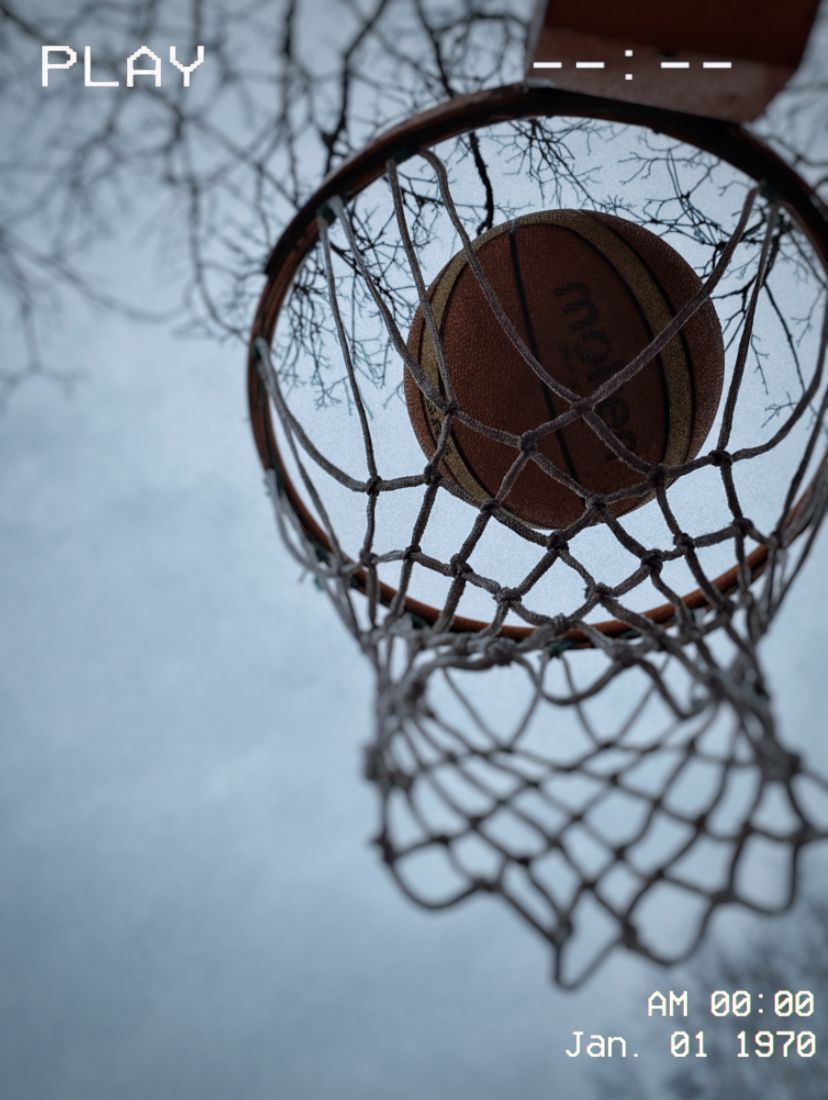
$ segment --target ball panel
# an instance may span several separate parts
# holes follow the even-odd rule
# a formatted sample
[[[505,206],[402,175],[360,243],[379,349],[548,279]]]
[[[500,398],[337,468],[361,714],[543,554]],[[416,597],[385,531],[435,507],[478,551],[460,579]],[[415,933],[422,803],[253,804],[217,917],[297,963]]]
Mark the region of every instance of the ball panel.
[[[693,412],[692,373],[687,347],[680,334],[664,347],[658,357],[645,367],[616,394],[637,409],[640,399],[642,412],[649,405],[650,415],[655,414],[658,400],[664,415],[664,444],[659,455],[644,439],[638,446],[630,445],[630,449],[648,461],[672,464],[684,460],[689,446]],[[646,326],[646,331],[637,346],[633,340],[627,341],[618,369],[640,352],[674,318],[675,312],[660,286],[655,274],[612,225],[587,214],[568,220],[575,223],[571,230],[580,234],[611,264],[618,278],[633,300]],[[593,300],[599,300],[604,308],[613,301],[612,291],[605,300],[593,288]],[[624,317],[618,314],[607,322],[611,327],[624,324]],[[656,375],[662,387],[656,398]],[[639,425],[646,416],[637,415]],[[621,227],[624,223],[619,219],[613,219]],[[606,372],[610,378],[614,371]]]
[[[491,230],[472,244],[491,287],[521,338],[549,374],[577,393],[587,396],[639,352],[702,285],[693,271],[670,246],[644,229],[614,216],[576,211],[553,211],[529,215]],[[461,252],[450,261],[429,289],[429,298],[454,396],[462,409],[488,426],[518,435],[551,421],[565,406],[532,370],[508,337]],[[708,431],[720,399],[724,351],[716,311],[706,302],[660,354],[597,409],[624,444],[648,463],[679,462],[696,453]],[[593,492],[607,493],[640,480],[640,475],[615,456],[586,423],[577,422],[544,437],[539,449],[556,467]],[[442,468],[475,499],[494,495],[519,453],[455,421]],[[534,462],[528,462],[505,499],[506,507],[521,519],[544,528],[572,523],[583,512],[582,498],[553,479]],[[406,371],[404,388],[412,424],[423,451],[432,455],[444,420]],[[444,394],[438,354],[419,308],[407,342],[433,386]],[[613,509],[618,515],[644,502],[639,498],[621,502]],[[700,383],[705,387],[701,400],[695,395]]]
[[[467,265],[460,275],[442,324],[443,347],[451,369],[457,397],[464,410],[486,425],[518,436],[547,422],[554,413],[549,411],[551,395],[511,344],[498,319],[489,306],[473,273]],[[532,338],[525,323],[508,231],[486,241],[477,254],[499,302],[524,341],[531,346]],[[493,441],[462,424],[457,424],[453,434],[469,468],[473,471],[490,496],[494,494],[518,456],[516,448]],[[531,463],[525,467],[505,500],[507,507],[532,522],[542,522],[544,499],[552,493],[563,493],[537,465]],[[540,449],[558,468],[570,473],[559,434],[546,436]]]
[[[651,339],[651,332],[636,295],[611,261],[586,235],[553,223],[517,226],[522,277],[529,294],[529,306],[535,325],[540,356],[552,374],[580,396],[589,396],[628,362]],[[658,359],[638,373],[596,410],[625,446],[650,463],[662,460],[668,427],[665,393]],[[563,430],[581,483],[596,492],[609,492],[636,479],[630,468],[611,451],[587,424],[579,422]]]
[[[578,393],[591,393],[597,382],[586,378],[590,368],[584,356],[596,348],[583,338],[594,334],[604,338],[603,357],[592,354],[592,366],[602,378],[608,362],[618,369],[649,339],[632,295],[619,289],[617,273],[580,237],[555,226],[522,225],[487,243],[480,253],[482,265],[508,315],[551,375]],[[535,376],[511,346],[494,314],[487,307],[473,274],[465,268],[443,323],[443,344],[462,407],[484,423],[516,433],[540,427],[566,408]],[[540,450],[555,466],[592,491],[608,492],[633,480],[629,471],[583,421],[543,438]],[[584,508],[581,498],[550,478],[535,462],[527,464],[505,501],[508,508],[524,519],[542,526],[574,521]],[[651,462],[660,461],[664,448],[663,418],[640,415],[651,403],[652,380],[642,373],[601,411],[633,449]],[[488,439],[459,424],[454,433],[471,467],[492,492],[491,481],[503,478],[517,455],[512,447],[494,448]],[[608,323],[590,323],[597,301],[612,301],[619,315]],[[550,271],[566,272],[559,286],[550,281]],[[524,310],[514,296],[519,285],[527,298]],[[487,322],[477,323],[484,308]]]
[[[715,306],[708,299],[683,327],[679,336],[686,346],[691,373],[691,392],[692,400],[691,433],[686,455],[676,461],[686,461],[698,454],[715,420],[723,389],[725,354],[721,328]],[[635,223],[605,213],[590,213],[590,218],[599,220],[621,235],[657,277],[662,292],[668,300],[673,316],[702,288],[702,282],[691,266],[662,238]]]

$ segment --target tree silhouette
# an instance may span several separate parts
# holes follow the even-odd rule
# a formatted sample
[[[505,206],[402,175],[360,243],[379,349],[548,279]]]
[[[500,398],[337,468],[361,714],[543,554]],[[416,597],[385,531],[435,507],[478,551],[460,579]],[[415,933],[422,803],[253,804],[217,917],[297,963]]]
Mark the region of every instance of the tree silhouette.
[[[78,298],[140,320],[165,316],[113,295],[84,266],[95,245],[140,219],[152,226],[183,286],[183,304],[169,313],[216,338],[246,335],[264,260],[289,215],[331,167],[360,147],[376,131],[442,98],[519,76],[526,13],[516,0],[461,0],[450,5],[419,0],[255,0],[230,6],[217,0],[123,3],[95,0],[63,13],[48,3],[16,3],[0,2],[0,86],[8,111],[6,150],[0,162],[0,276],[22,343],[17,360],[7,360],[0,373],[0,401],[34,373],[68,379],[42,352],[43,337],[61,306]],[[199,43],[205,47],[205,62],[186,89],[172,67],[163,72],[160,88],[152,78],[137,78],[133,89],[123,88],[126,58],[143,43],[166,59],[170,44],[188,61]],[[42,44],[92,45],[95,80],[120,80],[120,89],[84,88],[81,63],[66,73],[53,73],[49,88],[38,87]]]
[[[0,282],[6,290],[6,320],[19,337],[0,370],[0,403],[33,373],[70,381],[62,356],[44,355],[43,343],[62,308],[79,299],[138,320],[174,318],[188,329],[217,338],[245,337],[264,259],[290,215],[326,173],[383,128],[445,98],[522,78],[524,42],[532,5],[526,0],[259,0],[230,5],[217,0],[150,0],[124,5],[111,0],[93,0],[65,11],[44,0],[1,0],[0,5],[0,87],[7,109],[5,152],[0,161]],[[140,220],[163,249],[164,265],[181,289],[182,303],[155,310],[112,292],[86,263],[95,246]],[[816,181],[826,181],[825,120],[818,108],[827,83],[814,58],[759,126],[764,133],[777,134],[782,151]],[[159,88],[151,77],[137,78],[134,89],[123,88],[126,57],[144,43],[166,58],[171,44],[186,63],[203,44],[206,60],[185,89],[177,72],[167,65]],[[81,63],[39,88],[41,46],[58,43],[93,48],[95,79],[121,81],[119,89],[84,88]],[[663,208],[663,219],[673,222],[693,208],[691,196],[682,210]],[[560,164],[574,179],[579,167]]]

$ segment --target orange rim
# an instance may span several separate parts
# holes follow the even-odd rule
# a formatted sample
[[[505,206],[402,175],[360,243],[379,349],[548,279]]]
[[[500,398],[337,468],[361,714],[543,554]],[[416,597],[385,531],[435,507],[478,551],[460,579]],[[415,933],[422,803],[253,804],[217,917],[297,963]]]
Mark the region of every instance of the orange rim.
[[[297,269],[318,240],[317,216],[334,196],[350,200],[383,174],[389,158],[401,163],[420,150],[485,124],[528,118],[561,116],[596,119],[642,126],[693,145],[726,161],[771,191],[780,202],[794,212],[828,274],[828,211],[806,182],[774,152],[736,124],[540,86],[516,84],[451,100],[392,128],[330,174],[293,218],[272,252],[265,269],[267,279],[254,320],[248,354],[247,393],[254,441],[264,470],[275,470],[281,488],[304,532],[323,554],[332,555],[332,546],[287,473],[277,443],[267,391],[258,370],[255,341],[260,338],[271,344],[281,308]],[[442,613],[438,608],[406,596],[404,611],[432,625]],[[760,545],[744,559],[752,583],[768,564],[768,548]],[[634,626],[612,618],[589,626],[609,638],[636,632]],[[742,567],[737,564],[710,582],[724,596],[738,587]],[[657,625],[668,625],[675,619],[676,607],[667,602],[639,614]],[[455,632],[481,632],[492,624],[457,615],[448,628]],[[692,612],[712,605],[703,590],[698,588],[681,597],[683,606]],[[782,529],[789,527],[808,501],[814,485],[812,480],[783,520]],[[503,625],[498,634],[519,641],[532,635],[537,628],[530,626]],[[562,637],[574,646],[591,647],[593,643],[581,629],[573,628]],[[378,582],[378,599],[387,607],[397,594],[395,587]],[[365,592],[368,577],[363,570],[355,570],[350,583]],[[827,465],[824,457],[815,480]]]

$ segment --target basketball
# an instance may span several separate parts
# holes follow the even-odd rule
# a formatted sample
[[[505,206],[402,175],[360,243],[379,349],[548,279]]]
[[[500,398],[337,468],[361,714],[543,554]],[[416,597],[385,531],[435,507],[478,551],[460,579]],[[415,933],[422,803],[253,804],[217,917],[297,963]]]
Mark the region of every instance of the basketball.
[[[500,306],[546,372],[580,397],[588,397],[640,353],[703,286],[693,269],[671,246],[645,228],[614,215],[574,210],[534,212],[489,230],[472,245]],[[446,265],[427,292],[456,406],[487,427],[517,435],[538,429],[570,407],[536,375],[512,343],[461,251]],[[677,465],[696,456],[711,428],[721,396],[724,370],[723,338],[715,309],[708,299],[652,361],[595,409],[623,446],[650,465]],[[585,491],[605,495],[642,482],[644,476],[617,456],[582,418],[539,438],[537,450]],[[442,472],[479,502],[494,497],[520,452],[514,445],[493,439],[455,419],[442,461]],[[583,498],[530,459],[502,501],[510,514],[538,528],[555,529],[574,523],[585,511]],[[432,458],[443,423],[443,413],[425,398],[410,372],[405,370],[404,389],[409,417],[422,450]],[[419,306],[409,332],[408,347],[436,391],[446,394],[436,351]],[[611,503],[611,512],[618,516],[642,504],[649,496],[637,495]]]

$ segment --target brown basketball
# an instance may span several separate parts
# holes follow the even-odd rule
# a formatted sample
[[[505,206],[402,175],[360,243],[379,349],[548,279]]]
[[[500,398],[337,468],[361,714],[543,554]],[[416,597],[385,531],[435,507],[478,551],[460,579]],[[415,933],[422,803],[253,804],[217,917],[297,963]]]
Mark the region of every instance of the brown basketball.
[[[601,213],[563,210],[533,213],[494,228],[475,241],[473,247],[503,309],[545,371],[580,396],[588,396],[639,353],[702,286],[688,262],[660,238],[630,221]],[[511,343],[461,251],[448,263],[429,289],[429,299],[441,340],[446,367],[458,406],[485,425],[519,435],[544,425],[569,407],[544,385]],[[626,447],[649,464],[675,465],[696,456],[710,430],[721,396],[724,362],[722,334],[714,306],[708,300],[654,360],[597,408],[598,414]],[[540,440],[538,450],[578,484],[593,493],[606,494],[642,481],[642,475],[629,467],[580,419]],[[478,501],[495,495],[519,451],[455,421],[441,469]],[[584,510],[584,501],[530,460],[503,501],[514,516],[541,528],[558,528],[574,522]],[[414,431],[427,457],[433,455],[443,418],[405,371],[405,396]],[[407,344],[436,390],[444,392],[432,341],[418,308]],[[614,515],[638,506],[646,497],[635,497],[614,503]]]

